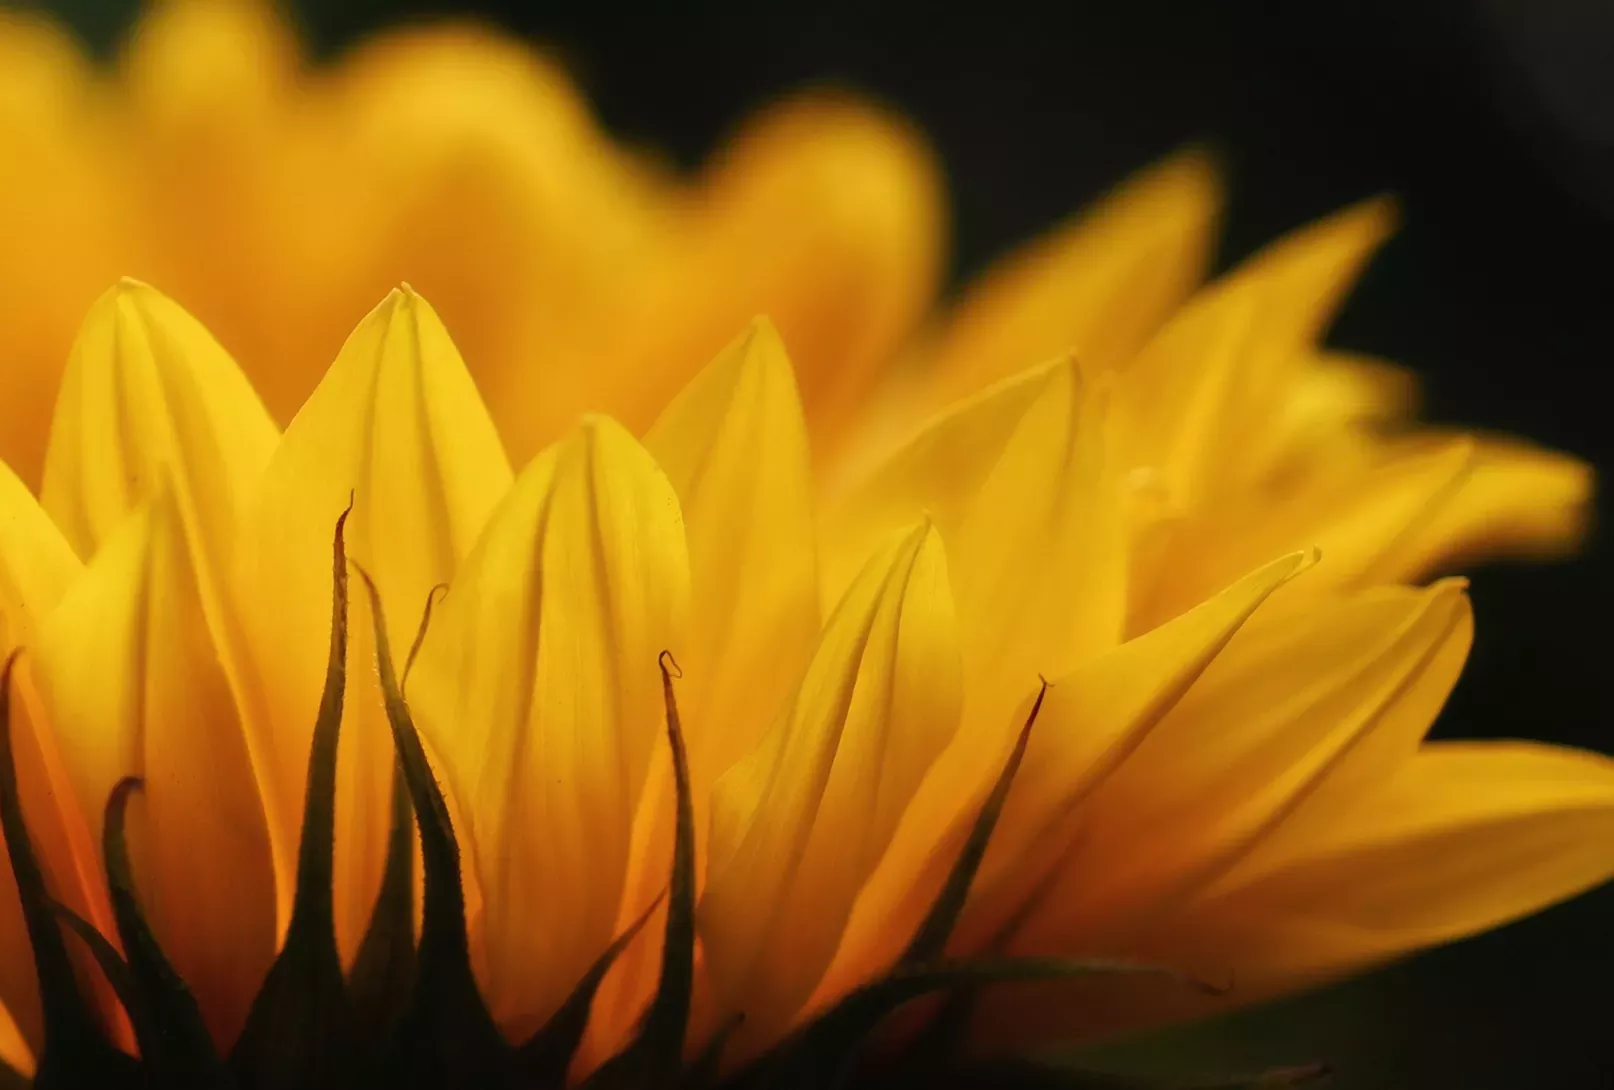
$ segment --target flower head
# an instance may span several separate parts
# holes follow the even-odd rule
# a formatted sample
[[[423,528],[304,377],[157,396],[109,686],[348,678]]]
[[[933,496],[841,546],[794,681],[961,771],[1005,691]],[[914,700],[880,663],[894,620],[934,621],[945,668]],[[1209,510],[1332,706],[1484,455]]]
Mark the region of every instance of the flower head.
[[[1465,659],[1473,626],[1462,580],[1416,583],[1461,558],[1572,547],[1590,481],[1580,462],[1513,442],[1415,427],[1406,372],[1322,347],[1327,321],[1394,218],[1384,201],[1344,210],[1201,286],[1220,190],[1207,157],[1181,153],[985,275],[950,312],[924,324],[940,251],[936,184],[924,147],[898,121],[851,99],[806,98],[766,113],[699,179],[668,178],[600,136],[560,75],[507,42],[463,33],[410,32],[313,74],[259,8],[187,2],[154,13],[110,83],[33,25],[1,25],[0,136],[39,150],[0,194],[0,220],[27,219],[56,258],[0,296],[13,353],[0,373],[0,650],[10,661],[0,803],[18,894],[0,897],[0,1057],[60,1078],[73,1041],[122,1078],[130,1043],[158,1078],[229,1069],[251,1086],[303,1085],[315,1056],[374,1057],[405,1085],[470,1073],[544,1086],[591,1070],[628,1083],[708,1063],[738,1085],[840,1058],[906,1000],[945,993],[895,1036],[958,1017],[958,1049],[1067,1040],[1276,994],[1492,926],[1577,892],[1613,874],[1614,768],[1602,757],[1522,743],[1423,742]],[[167,287],[124,278],[91,303],[82,288],[132,269]],[[29,264],[26,235],[0,273]],[[74,339],[61,315],[89,307]]]

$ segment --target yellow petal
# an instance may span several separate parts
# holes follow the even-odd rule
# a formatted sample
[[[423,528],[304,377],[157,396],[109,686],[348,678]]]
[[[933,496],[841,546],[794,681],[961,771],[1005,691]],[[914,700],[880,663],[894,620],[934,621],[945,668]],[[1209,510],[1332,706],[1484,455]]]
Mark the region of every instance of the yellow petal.
[[[194,992],[221,1049],[233,1042],[274,952],[276,889],[267,821],[244,723],[203,608],[197,573],[173,491],[160,488],[149,508],[140,509],[107,542],[41,629],[37,669],[77,802],[99,842],[104,804],[114,784],[124,775],[142,776],[146,786],[131,809],[130,841],[141,902],[166,953]]]
[[[1467,471],[1449,499],[1418,524],[1374,570],[1375,577],[1386,580],[1412,580],[1438,569],[1447,570],[1500,556],[1557,557],[1571,553],[1585,540],[1596,477],[1592,467],[1580,459],[1505,439],[1482,438],[1476,441]]]
[[[832,497],[826,520],[826,584],[835,597],[847,586],[874,545],[924,511],[945,529],[957,527],[1027,412],[1057,384],[1069,381],[1069,362],[1063,359],[1028,369],[944,411],[883,455],[870,455],[876,462],[867,474],[842,489],[844,494]]]
[[[1192,150],[1171,157],[1128,180],[1113,194],[1072,221],[1002,259],[965,293],[931,361],[931,404],[942,404],[976,391],[1041,360],[1070,351],[1094,371],[1124,363],[1199,283],[1208,265],[1224,193],[1215,162],[1202,151]]]
[[[31,655],[24,655],[13,676],[12,733],[22,801],[32,838],[53,895],[90,919],[109,924],[99,878],[99,857],[92,844],[89,827],[72,801],[71,785],[39,696]],[[82,568],[68,543],[19,480],[0,463],[0,658],[20,646],[31,650],[37,643],[41,619],[54,609]],[[0,1000],[24,1037],[38,1047],[42,1042],[42,1027],[30,945],[24,929],[9,865],[0,878]]]
[[[1358,807],[1235,886],[1183,903],[1125,946],[1106,947],[1077,937],[1075,948],[1179,967],[1213,980],[1235,979],[1234,993],[1208,1001],[1185,988],[1114,986],[1026,990],[988,998],[974,1034],[983,1047],[1019,1047],[1217,1013],[1321,983],[1427,947],[1501,925],[1605,882],[1614,871],[1606,846],[1614,825],[1614,765],[1604,756],[1528,743],[1434,743],[1361,798]]]
[[[698,839],[704,837],[711,783],[754,745],[808,662],[819,630],[817,568],[812,507],[812,482],[806,429],[788,358],[771,324],[761,318],[707,367],[661,416],[644,440],[678,493],[687,526],[693,600],[701,604],[693,619],[678,697],[685,724]],[[671,851],[672,777],[664,746],[658,748],[636,826],[634,861],[619,925],[625,928],[663,890]],[[654,983],[657,923],[653,918],[643,939],[626,951],[595,1001],[591,1032],[604,1050],[630,1029]],[[705,865],[704,844],[697,844],[697,864]]]
[[[662,243],[662,195],[602,133],[562,66],[507,38],[469,27],[434,27],[399,30],[367,42],[338,70],[331,103],[342,119],[343,150],[363,184],[355,187],[353,215],[360,243],[353,283],[370,293],[406,279],[432,299],[459,343],[518,464],[571,430],[582,411],[621,412],[643,386],[656,386],[654,406],[629,422],[642,428],[677,388],[660,386],[647,357],[635,358],[636,370],[617,370],[613,341],[643,332],[633,312]],[[750,316],[741,314],[692,363],[698,366]]]
[[[972,707],[985,717],[1005,720],[1035,674],[1057,675],[1117,644],[1126,619],[1128,578],[1122,484],[1111,426],[1109,376],[1090,379],[1069,361],[1031,370],[944,415],[899,452],[833,512],[830,554],[831,588],[838,586],[854,545],[888,526],[928,513],[947,542],[966,641]]]
[[[244,614],[261,680],[262,716],[276,744],[272,755],[282,836],[295,845],[302,812],[308,754],[326,668],[326,650],[307,634],[326,630],[330,610],[329,539],[333,520],[352,498],[354,509],[346,524],[349,553],[372,574],[387,605],[393,644],[408,647],[430,588],[450,579],[512,478],[497,435],[453,342],[427,302],[407,288],[393,292],[361,322],[279,443],[252,503],[239,569]],[[368,923],[385,859],[393,746],[374,677],[368,606],[360,602],[352,625],[351,668],[338,768],[336,913],[340,949],[351,957]]]
[[[1614,858],[1606,848],[1614,829],[1614,762],[1600,755],[1528,743],[1442,743],[1427,747],[1329,827],[1267,860],[1265,868],[1218,896],[1272,926],[1255,959],[1262,973],[1278,970],[1301,978],[1353,970],[1389,957],[1490,929],[1575,895],[1614,876]]]
[[[308,147],[318,115],[298,86],[302,61],[297,41],[272,4],[258,0],[170,0],[151,6],[137,25],[120,61],[120,159],[116,162],[131,248],[118,272],[135,274],[162,287],[201,319],[238,358],[279,420],[285,420],[302,400],[359,306],[374,296],[340,295],[349,312],[337,330],[314,318],[322,295],[332,295],[332,273],[348,270],[352,243],[359,238],[357,217],[330,214],[333,195],[345,195],[352,168],[338,159],[339,147]],[[325,337],[307,338],[310,327]]]
[[[611,939],[628,860],[631,823],[664,724],[657,656],[666,648],[678,653],[688,594],[688,564],[677,496],[648,454],[615,422],[591,417],[577,433],[538,457],[522,471],[457,574],[422,649],[410,696],[461,817],[461,840],[485,901],[473,948],[484,993],[501,1024],[514,1039],[532,1032],[559,1003]]]
[[[93,67],[66,32],[34,16],[10,9],[0,12],[0,146],[5,148],[7,168],[0,174],[0,237],[5,238],[6,261],[0,263],[0,330],[4,330],[4,360],[0,367],[0,455],[31,487],[37,487],[57,384],[72,336],[88,305],[120,271],[121,229],[112,222],[117,183],[105,160],[98,88]]]
[[[720,1014],[744,1011],[738,1052],[764,1044],[788,1023],[830,963],[859,889],[882,856],[921,778],[956,730],[961,700],[959,651],[943,552],[936,531],[923,523],[875,555],[832,616],[795,694],[756,749],[726,774],[714,788],[709,881],[698,913],[707,969]]]
[[[692,591],[701,608],[691,633],[681,698],[690,722],[690,761],[697,790],[752,746],[806,663],[818,633],[816,560],[807,433],[789,360],[773,326],[763,318],[719,355],[666,410],[644,439],[678,494],[688,529]],[[722,731],[701,728],[705,717],[724,723]]]
[[[35,1065],[33,1053],[17,1024],[4,1004],[0,1004],[0,1062],[10,1067],[15,1072],[26,1079],[34,1075]]]
[[[1404,548],[1420,540],[1428,525],[1459,496],[1474,469],[1475,451],[1472,441],[1460,438],[1441,443],[1423,443],[1380,457],[1375,464],[1350,468],[1330,478],[1311,480],[1303,491],[1279,488],[1257,490],[1173,522],[1167,521],[1148,530],[1161,540],[1145,543],[1133,591],[1131,631],[1144,630],[1177,612],[1259,558],[1278,551],[1315,545],[1322,551],[1322,561],[1292,590],[1315,594],[1334,589],[1373,585],[1407,570],[1399,565]]]
[[[1370,201],[1280,239],[1195,296],[1158,332],[1125,369],[1119,392],[1131,463],[1161,473],[1177,502],[1201,502],[1244,485],[1262,474],[1283,434],[1284,410],[1314,346],[1365,262],[1392,229],[1393,211],[1386,201]]]
[[[1186,614],[1054,680],[977,882],[965,931],[989,931],[1013,910],[1061,855],[1070,831],[1061,822],[1140,742],[1249,617],[1280,586],[1315,561],[1310,555],[1296,554],[1268,563]],[[1001,723],[975,714],[972,694],[965,727],[937,763],[900,826],[890,851],[859,900],[840,953],[814,1004],[842,992],[887,963],[906,942],[944,878],[1025,716],[997,712]],[[1021,670],[1027,703],[1036,690],[1036,671]]]
[[[983,691],[992,679],[1008,678],[1022,691],[1027,671],[1056,676],[1114,647],[1120,641],[1127,610],[1126,526],[1123,521],[1121,485],[1110,431],[1108,382],[1086,379],[1075,366],[1060,371],[1024,416],[971,501],[957,529],[945,535],[955,561],[957,593],[970,640],[969,663],[973,706],[1000,710],[996,695]]]
[[[660,386],[643,387],[652,406],[663,400],[755,314],[765,313],[774,321],[795,362],[805,411],[821,458],[929,306],[941,274],[945,225],[938,166],[921,138],[902,119],[850,97],[813,93],[783,102],[752,119],[737,133],[697,187],[688,256],[671,270],[630,358],[656,362]]]
[[[1098,943],[1133,937],[1156,914],[1174,909],[1199,890],[1255,866],[1291,845],[1301,845],[1386,780],[1410,757],[1457,681],[1472,637],[1472,615],[1460,580],[1423,590],[1384,588],[1347,598],[1322,600],[1301,613],[1258,615],[1226,647],[1137,749],[1104,783],[1081,814],[1082,841],[1045,895],[1045,910],[1027,926],[1023,941],[1037,944],[1048,927],[1071,940]]]
[[[90,310],[68,362],[57,403],[41,494],[43,504],[82,557],[88,558],[165,477],[171,477],[188,524],[198,536],[194,544],[211,568],[223,564],[233,548],[238,505],[265,466],[276,437],[276,428],[243,374],[202,325],[165,296],[144,284],[126,279],[105,293]]]

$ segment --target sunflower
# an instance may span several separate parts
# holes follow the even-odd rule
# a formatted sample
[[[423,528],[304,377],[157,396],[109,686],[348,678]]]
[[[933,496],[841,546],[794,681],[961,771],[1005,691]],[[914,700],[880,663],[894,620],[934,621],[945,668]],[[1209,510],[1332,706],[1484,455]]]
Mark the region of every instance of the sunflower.
[[[848,1064],[951,1062],[1178,1019],[1280,994],[1508,921],[1614,874],[1614,767],[1602,757],[1525,743],[1423,742],[1469,649],[1473,623],[1462,580],[1418,581],[1475,556],[1563,552],[1579,539],[1591,474],[1579,461],[1514,441],[1415,426],[1407,372],[1322,347],[1327,321],[1395,217],[1375,200],[1303,229],[1202,286],[1220,193],[1210,158],[1182,152],[986,273],[948,313],[933,314],[942,202],[925,147],[899,120],[851,98],[812,95],[765,112],[699,177],[679,178],[601,136],[558,71],[510,43],[471,31],[415,30],[375,40],[334,68],[303,72],[287,35],[259,7],[178,2],[152,13],[109,78],[36,23],[0,22],[0,134],[25,166],[0,181],[0,329],[0,652],[9,656],[0,804],[15,889],[0,897],[0,1057],[48,1085],[351,1086],[381,1070],[388,1086],[728,1083],[828,1083]]]

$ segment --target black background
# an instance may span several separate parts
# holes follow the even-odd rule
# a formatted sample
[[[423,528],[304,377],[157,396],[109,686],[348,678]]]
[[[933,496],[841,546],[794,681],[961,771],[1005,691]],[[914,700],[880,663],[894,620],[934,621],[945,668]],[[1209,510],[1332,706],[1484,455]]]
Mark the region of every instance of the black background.
[[[868,90],[915,117],[945,160],[955,212],[954,281],[1098,194],[1130,171],[1188,141],[1208,141],[1224,153],[1234,184],[1222,262],[1234,260],[1284,230],[1377,191],[1401,197],[1406,225],[1367,275],[1331,336],[1335,344],[1394,358],[1423,373],[1427,417],[1516,432],[1614,467],[1614,425],[1605,406],[1602,372],[1614,359],[1614,8],[1593,3],[1122,4],[1050,5],[1049,11],[975,2],[948,14],[916,5],[813,3],[766,8],[714,3],[563,10],[505,1],[468,4],[307,3],[299,16],[322,55],[375,25],[447,10],[471,11],[560,49],[612,130],[695,164],[753,104],[811,80]],[[1321,994],[1107,1055],[1105,1060],[1176,1075],[1322,1058],[1336,1063],[1343,1089],[1614,1087],[1614,1046],[1603,1043],[1614,1018],[1614,890],[1605,890],[1503,931],[1422,957]],[[1551,567],[1497,567],[1473,573],[1478,636],[1468,671],[1436,731],[1446,735],[1541,738],[1614,752],[1614,708],[1605,620],[1614,601],[1609,535],[1597,531],[1584,558]],[[67,13],[103,50],[128,16],[128,4],[78,0]]]

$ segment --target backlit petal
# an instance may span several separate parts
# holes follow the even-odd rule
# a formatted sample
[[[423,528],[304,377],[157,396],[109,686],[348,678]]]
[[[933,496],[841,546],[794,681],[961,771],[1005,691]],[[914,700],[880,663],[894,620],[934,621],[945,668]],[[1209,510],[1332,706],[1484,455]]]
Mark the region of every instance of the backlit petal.
[[[876,553],[830,619],[799,688],[756,749],[724,776],[715,787],[707,888],[700,909],[701,933],[718,1013],[745,1012],[738,1050],[766,1041],[786,1024],[829,966],[859,888],[879,862],[916,788],[957,727],[961,698],[958,643],[940,538],[926,523]]]
[[[1071,831],[1062,822],[1141,742],[1267,597],[1311,561],[1298,554],[1269,563],[1194,610],[1054,680],[976,885],[970,930],[989,930],[1009,913],[1059,858]],[[946,873],[1013,740],[1017,723],[976,720],[972,712],[965,728],[938,761],[899,828],[892,848],[860,898],[835,968],[820,998],[845,988],[892,958],[917,924]],[[1035,670],[1024,679],[1027,702],[1035,692]]]
[[[1338,820],[1283,854],[1268,857],[1262,870],[1216,895],[1226,906],[1272,925],[1259,956],[1260,968],[1308,976],[1350,970],[1412,950],[1492,928],[1572,896],[1614,875],[1614,859],[1606,849],[1614,829],[1614,762],[1599,755],[1528,743],[1438,743],[1428,746]]]
[[[140,900],[170,960],[194,990],[219,1045],[233,1042],[274,951],[276,891],[267,820],[243,722],[204,610],[198,576],[173,490],[159,488],[156,496],[114,533],[43,625],[39,641],[38,672],[75,794],[99,844],[104,803],[120,777],[142,775],[146,788],[132,806],[130,839]]]
[[[87,558],[160,483],[171,479],[181,511],[198,537],[193,545],[212,569],[223,565],[233,549],[238,505],[267,462],[277,431],[246,377],[202,325],[161,293],[136,281],[124,280],[105,293],[90,310],[68,361],[56,407],[41,494],[43,504],[82,557]]]
[[[556,1007],[611,939],[624,886],[633,816],[644,786],[652,750],[663,736],[663,705],[657,659],[663,649],[679,653],[688,593],[688,564],[677,496],[648,454],[615,422],[591,417],[578,432],[529,463],[493,514],[452,584],[422,650],[410,698],[459,811],[461,836],[485,901],[473,945],[481,982],[493,1013],[512,1037],[524,1037]]]
[[[243,606],[261,678],[262,715],[272,730],[279,815],[288,823],[283,835],[295,838],[302,813],[308,753],[326,670],[326,647],[306,634],[326,629],[330,610],[329,538],[333,521],[352,496],[354,509],[345,526],[350,555],[373,575],[385,603],[393,646],[408,647],[430,588],[449,580],[512,479],[497,434],[453,343],[427,301],[407,288],[393,292],[361,322],[281,440],[253,502],[240,566]],[[350,958],[367,925],[382,871],[387,837],[393,747],[374,673],[368,607],[361,598],[352,608],[349,681],[338,768],[336,912],[340,949]]]
[[[765,313],[774,321],[794,361],[807,417],[821,458],[931,303],[942,267],[944,223],[938,168],[922,139],[899,118],[845,95],[809,94],[765,110],[741,128],[695,188],[689,255],[669,271],[670,278],[649,311],[629,358],[660,363],[653,373],[663,385],[643,388],[651,406],[666,398],[754,314]]]
[[[686,734],[698,842],[704,840],[711,783],[753,747],[791,690],[811,654],[820,627],[808,438],[788,358],[771,324],[760,318],[705,369],[663,414],[644,440],[678,492],[688,532],[694,612],[678,695]],[[672,776],[665,747],[658,747],[636,827],[634,861],[618,929],[625,928],[664,889],[671,850]],[[619,1037],[636,1019],[652,985],[657,921],[653,919],[644,938],[625,952],[595,1003],[591,1032],[606,1041]],[[704,844],[698,845],[697,864],[705,866]]]
[[[1457,680],[1472,636],[1472,615],[1460,580],[1422,590],[1386,588],[1256,618],[1239,633],[1134,752],[1102,785],[1081,814],[1082,839],[1045,895],[1044,908],[1027,926],[1023,941],[1036,944],[1043,927],[1100,944],[1134,936],[1147,920],[1233,872],[1242,872],[1328,828],[1409,759]]]
[[[1041,360],[1070,351],[1093,370],[1123,364],[1187,296],[1206,273],[1223,196],[1215,162],[1198,150],[1181,153],[1138,174],[1089,211],[1003,258],[966,292],[936,349],[929,381],[933,405],[974,392]]]
[[[1285,409],[1315,344],[1366,261],[1391,230],[1394,212],[1386,201],[1361,204],[1280,239],[1192,298],[1125,367],[1118,391],[1130,463],[1161,474],[1175,502],[1202,502],[1249,484],[1264,472],[1284,434]]]
[[[1476,439],[1470,465],[1452,496],[1420,522],[1375,569],[1376,576],[1387,581],[1417,578],[1437,568],[1446,570],[1499,556],[1559,557],[1573,552],[1585,540],[1596,476],[1591,466],[1577,458],[1505,439]]]
[[[37,688],[32,655],[24,655],[13,674],[12,739],[19,771],[19,788],[32,839],[53,895],[88,918],[109,923],[100,885],[98,857],[91,844],[89,827],[72,801],[71,786]],[[29,492],[4,464],[0,464],[0,657],[20,646],[31,650],[37,643],[41,619],[54,609],[82,569],[72,549]],[[0,999],[20,1033],[37,1047],[42,1043],[39,1002],[30,950],[9,865],[0,877]]]
[[[34,15],[9,7],[0,12],[0,147],[5,147],[6,169],[0,172],[0,237],[5,238],[5,260],[0,262],[0,330],[4,331],[4,356],[0,371],[0,455],[30,487],[38,486],[50,421],[50,409],[73,334],[88,304],[124,269],[117,267],[124,229],[112,213],[119,182],[106,167],[106,132],[94,69],[68,33]]]
[[[1177,521],[1166,521],[1145,532],[1160,535],[1164,541],[1148,542],[1134,587],[1130,628],[1142,631],[1177,612],[1261,556],[1316,544],[1324,559],[1293,590],[1312,594],[1373,585],[1403,572],[1403,550],[1415,546],[1431,523],[1460,495],[1475,467],[1474,443],[1462,437],[1443,443],[1418,445],[1385,458],[1378,464],[1346,471],[1333,480],[1317,480],[1298,495],[1258,490]]]

